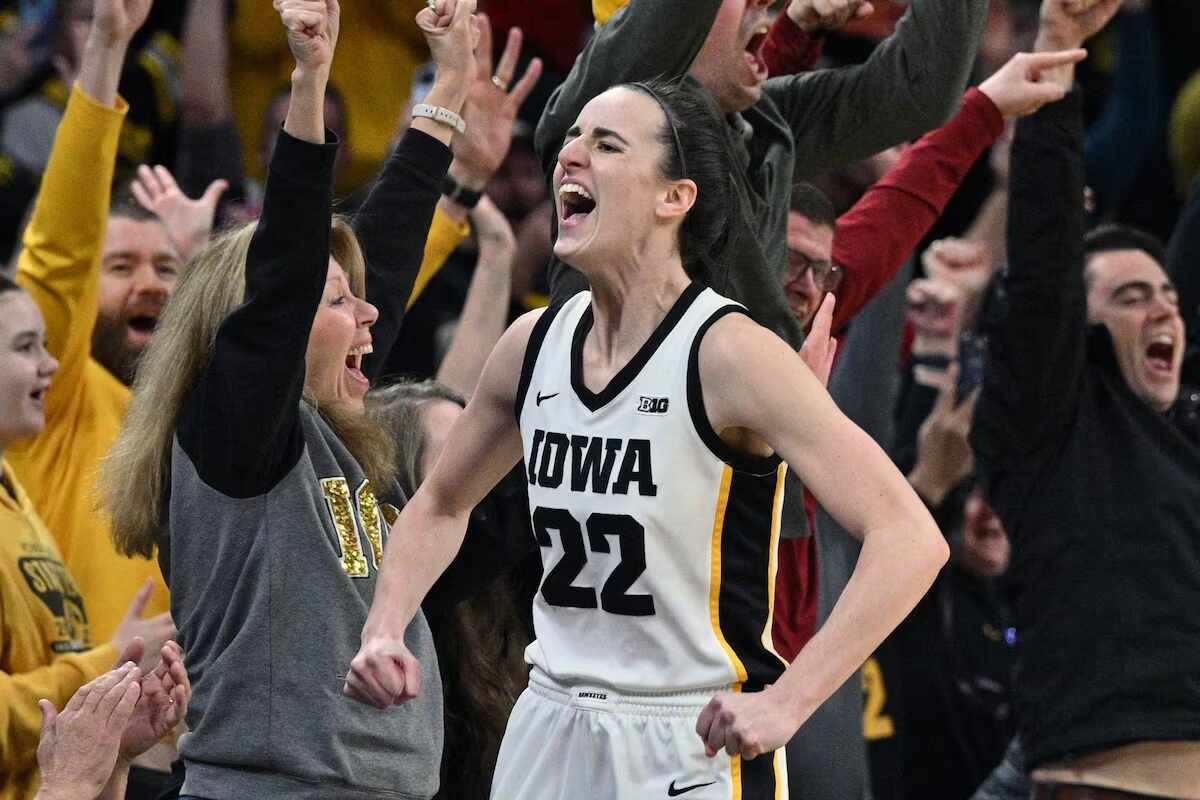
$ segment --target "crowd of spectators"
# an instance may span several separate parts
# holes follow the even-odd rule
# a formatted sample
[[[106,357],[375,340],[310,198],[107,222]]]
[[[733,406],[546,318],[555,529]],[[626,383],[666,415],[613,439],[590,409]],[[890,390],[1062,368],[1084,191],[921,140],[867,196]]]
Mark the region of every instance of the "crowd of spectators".
[[[953,800],[1031,797],[1200,797],[1200,359],[1200,4],[1187,0],[743,0],[771,10],[771,29],[751,39],[780,96],[729,116],[750,196],[740,247],[704,277],[798,350],[816,320],[839,340],[828,389],[840,406],[891,454],[950,542],[952,558],[914,612],[787,746],[793,799]],[[173,796],[182,782],[177,740],[192,692],[170,611],[169,553],[113,544],[114,481],[101,475],[136,392],[139,361],[194,260],[225,230],[229,248],[263,212],[277,134],[288,118],[293,59],[272,4],[256,0],[0,0],[0,384],[0,497],[0,799]],[[482,32],[459,138],[420,255],[396,282],[394,348],[361,368],[373,381],[366,408],[394,440],[398,485],[410,497],[431,469],[503,330],[519,315],[583,289],[583,278],[551,257],[556,221],[547,176],[582,104],[613,82],[684,73],[708,32],[678,0],[479,0]],[[508,712],[527,680],[521,653],[534,636],[529,602],[542,577],[520,468],[473,512],[466,547],[423,604],[443,686],[445,742],[437,798],[486,798]],[[324,96],[324,126],[343,144],[331,166],[337,212],[352,221],[368,265],[397,258],[403,220],[388,168],[437,76],[418,16],[426,0],[344,2],[339,49]],[[858,548],[790,475],[776,583],[774,647],[791,659],[822,625],[854,566]],[[29,345],[38,351],[20,381],[7,372]],[[826,293],[836,297],[830,318],[817,316]],[[1110,794],[1071,794],[1077,784]]]

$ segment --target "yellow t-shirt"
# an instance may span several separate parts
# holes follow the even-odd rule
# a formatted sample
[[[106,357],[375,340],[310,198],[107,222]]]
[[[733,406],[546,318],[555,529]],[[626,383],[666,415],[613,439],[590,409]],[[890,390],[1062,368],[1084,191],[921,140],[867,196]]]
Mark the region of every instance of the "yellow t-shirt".
[[[36,702],[44,697],[61,709],[79,687],[112,667],[118,655],[111,644],[92,649],[88,614],[79,590],[31,502],[2,459],[0,462],[0,536],[0,800],[24,800],[36,794],[36,748],[40,734],[41,714]]]
[[[100,104],[75,87],[68,102],[19,255],[17,280],[32,296],[45,318],[50,351],[61,364],[45,400],[46,427],[39,436],[5,453],[43,521],[54,536],[67,567],[89,605],[92,634],[98,642],[110,639],[132,599],[148,577],[158,585],[146,609],[147,617],[169,609],[169,598],[156,561],[119,555],[112,544],[110,521],[100,510],[96,487],[97,466],[117,436],[130,396],[128,388],[90,357],[91,339],[96,319],[99,272],[118,142],[127,105],[120,99],[115,109]]]

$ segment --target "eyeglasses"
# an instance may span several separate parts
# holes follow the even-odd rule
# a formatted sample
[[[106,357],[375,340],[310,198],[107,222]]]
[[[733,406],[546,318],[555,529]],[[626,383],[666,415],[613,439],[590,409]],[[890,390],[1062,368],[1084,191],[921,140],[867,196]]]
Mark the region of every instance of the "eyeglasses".
[[[824,292],[836,292],[844,275],[844,270],[840,265],[830,261],[817,261],[810,258],[805,254],[793,248],[788,248],[788,264],[787,281],[800,280],[811,270],[814,283],[818,289]]]

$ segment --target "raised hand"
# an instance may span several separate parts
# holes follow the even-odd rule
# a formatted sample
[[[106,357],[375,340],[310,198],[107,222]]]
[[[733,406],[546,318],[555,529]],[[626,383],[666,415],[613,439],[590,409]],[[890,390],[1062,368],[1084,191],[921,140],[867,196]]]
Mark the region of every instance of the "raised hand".
[[[90,682],[76,691],[62,711],[58,712],[50,701],[43,699],[38,702],[43,716],[42,732],[37,751],[41,785],[38,795],[39,800],[61,800],[96,797],[105,786],[117,762],[121,735],[133,713],[140,695],[140,670],[130,662]]]
[[[1063,51],[1032,53],[1018,53],[980,85],[979,89],[992,100],[1005,118],[1012,118],[1030,115],[1045,105],[1062,99],[1070,88],[1055,80],[1046,80],[1058,68],[1078,64],[1088,56],[1083,48]]]
[[[104,44],[127,44],[136,32],[145,22],[154,0],[95,0],[93,12],[92,35],[99,37]]]
[[[924,253],[922,262],[927,277],[948,282],[960,287],[967,302],[974,300],[984,292],[993,272],[993,264],[987,249],[981,242],[952,237],[935,241]]]
[[[121,656],[121,661],[136,661],[146,672],[158,662],[160,650],[166,642],[176,636],[176,630],[168,611],[145,620],[141,616],[154,590],[154,582],[148,579],[135,596],[121,622],[114,633],[112,643]]]
[[[312,72],[327,75],[332,63],[337,41],[340,23],[340,8],[337,0],[273,0],[274,7],[278,12],[287,31],[287,41],[298,68]]]
[[[157,216],[165,226],[170,238],[182,260],[187,261],[204,247],[212,230],[216,209],[221,196],[229,187],[225,180],[214,181],[200,198],[193,200],[185,195],[168,169],[160,164],[153,168],[143,165],[138,168],[137,177],[131,184],[132,193],[140,205]]]
[[[968,439],[979,392],[976,388],[964,402],[958,402],[957,390],[958,364],[953,364],[948,370],[919,372],[917,379],[920,383],[938,389],[938,396],[933,408],[918,430],[916,463],[909,475],[909,481],[926,499],[935,504],[940,504],[947,494],[974,471],[973,453]]]
[[[852,20],[865,18],[874,13],[874,5],[866,0],[791,0],[785,13],[803,30],[810,33],[826,30],[833,30],[841,27]]]
[[[130,761],[148,750],[184,720],[191,695],[191,687],[184,663],[182,650],[176,642],[170,640],[161,648],[159,665],[141,678],[141,696],[123,731],[120,742],[120,754],[123,759]]]
[[[935,354],[953,357],[957,355],[959,334],[963,303],[962,289],[950,282],[933,278],[912,280],[906,291],[907,320],[914,330],[913,354]]]
[[[403,637],[374,636],[364,633],[362,644],[358,653],[352,661],[343,690],[344,694],[360,702],[382,709],[418,697],[421,686],[420,664],[404,644]]]
[[[711,758],[723,749],[731,756],[738,755],[748,760],[782,747],[792,738],[802,721],[794,719],[788,703],[773,695],[773,691],[769,688],[761,692],[743,693],[722,692],[714,696],[701,712],[694,730],[704,743],[706,755]]]
[[[1101,30],[1112,18],[1120,8],[1122,0],[1043,0],[1040,11],[1039,27],[1036,50],[1042,51],[1063,50],[1077,48]]]
[[[476,0],[435,0],[434,6],[422,9],[416,17],[416,21],[426,40],[436,66],[439,78],[449,72],[469,80],[476,74],[475,50],[481,32],[474,19]]]
[[[523,38],[521,30],[517,28],[510,29],[504,50],[493,71],[491,25],[486,15],[478,15],[479,38],[475,56],[476,69],[462,114],[467,131],[453,139],[454,160],[450,173],[460,184],[477,191],[482,189],[502,164],[510,149],[514,122],[519,109],[536,84],[542,72],[542,61],[536,58],[532,60],[519,80],[512,86],[516,66],[520,56]]]
[[[801,358],[823,385],[827,387],[837,349],[838,343],[837,339],[830,336],[834,308],[836,300],[832,293],[826,293],[812,323],[811,327],[799,352]]]

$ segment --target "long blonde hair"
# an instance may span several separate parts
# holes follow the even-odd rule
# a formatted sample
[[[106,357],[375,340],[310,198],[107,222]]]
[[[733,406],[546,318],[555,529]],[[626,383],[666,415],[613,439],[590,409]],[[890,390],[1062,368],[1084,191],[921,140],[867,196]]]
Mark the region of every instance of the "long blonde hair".
[[[152,558],[164,521],[164,504],[170,484],[172,443],[183,402],[211,356],[219,328],[226,318],[244,302],[246,259],[257,223],[250,222],[216,237],[188,265],[176,287],[138,369],[124,425],[102,466],[99,478],[101,497],[112,518],[113,541],[119,553]],[[387,435],[371,435],[369,419],[357,420],[343,409],[317,408],[343,441],[375,485],[387,485],[394,474],[393,444]],[[360,245],[346,217],[334,216],[331,223],[331,253],[347,273],[352,291],[359,297],[365,296],[365,264]]]

